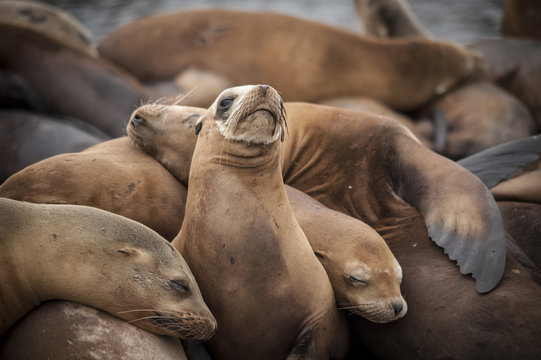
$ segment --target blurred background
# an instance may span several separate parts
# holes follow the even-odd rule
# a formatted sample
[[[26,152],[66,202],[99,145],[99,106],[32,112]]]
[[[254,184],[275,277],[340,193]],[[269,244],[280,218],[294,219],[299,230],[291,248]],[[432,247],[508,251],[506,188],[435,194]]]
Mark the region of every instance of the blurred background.
[[[162,12],[198,8],[218,7],[245,10],[260,10],[284,13],[323,22],[357,32],[360,27],[355,15],[353,0],[213,0],[44,0],[44,2],[55,5],[68,12],[88,27],[97,42],[118,26],[136,18]],[[502,10],[505,0],[469,0],[465,1],[439,0],[409,0],[410,5],[421,22],[435,37],[456,42],[460,44],[467,44],[479,38],[498,34]]]

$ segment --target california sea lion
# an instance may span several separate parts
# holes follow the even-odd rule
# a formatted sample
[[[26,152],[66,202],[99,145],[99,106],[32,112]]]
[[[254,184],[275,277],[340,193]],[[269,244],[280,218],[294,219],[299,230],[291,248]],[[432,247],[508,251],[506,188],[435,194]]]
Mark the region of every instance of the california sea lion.
[[[71,15],[57,7],[44,3],[29,1],[2,1],[0,4],[0,23],[12,25],[33,30],[69,46],[84,52],[96,58],[97,54],[96,46],[91,33],[84,25]]]
[[[0,187],[0,196],[37,203],[88,205],[122,215],[142,223],[158,232],[168,240],[172,239],[178,234],[184,213],[184,207],[186,199],[186,188],[181,184],[165,169],[150,156],[131,144],[129,139],[124,137],[104,142],[79,153],[61,154],[35,163],[12,175]]]
[[[366,321],[359,317],[348,317],[357,337],[378,359],[441,359],[445,358],[464,359],[538,359],[541,355],[539,343],[539,325],[541,318],[539,303],[541,296],[541,273],[521,252],[510,238],[507,243],[506,267],[501,284],[490,293],[482,295],[475,292],[466,278],[457,275],[453,266],[429,239],[422,219],[416,211],[410,208],[401,218],[396,218],[385,227],[376,228],[386,240],[402,267],[404,276],[402,287],[408,302],[408,315],[398,321],[386,324],[377,324]]]
[[[92,131],[87,123],[78,122],[74,119],[66,120],[26,111],[18,110],[0,110],[0,184],[13,174],[27,166],[51,156],[63,153],[81,151],[108,139],[103,133]]]
[[[0,197],[0,220],[2,224],[0,262],[0,335],[4,334],[14,323],[34,307],[46,300],[61,299],[83,303],[104,310],[151,332],[173,336],[208,340],[215,330],[217,323],[205,304],[194,278],[182,256],[163,238],[147,227],[124,217],[91,207],[72,205],[53,205],[33,204]]]
[[[63,301],[51,301],[43,304],[33,310],[21,320],[5,334],[0,342],[0,358],[7,360],[27,359],[40,360],[54,359],[58,360],[81,359],[122,359],[145,360],[152,359],[175,360],[187,360],[186,355],[178,338],[150,333],[114,316],[100,310],[76,303]]]
[[[93,125],[111,137],[118,137],[124,134],[125,122],[135,107],[148,98],[145,89],[130,75],[102,59],[96,58],[31,29],[0,23],[0,31],[2,38],[0,45],[0,66],[3,70],[2,76],[12,80],[6,82],[8,86],[14,82],[13,78],[17,79],[19,84],[17,95],[30,98],[23,102],[30,106],[34,105],[38,107],[29,109],[48,114],[57,114],[79,119]],[[2,89],[0,93],[9,93],[10,89]],[[4,106],[13,108],[9,103]]]
[[[367,95],[400,110],[412,110],[460,82],[477,74],[482,67],[478,56],[450,43],[421,40],[376,40],[360,36],[338,28],[281,14],[248,12],[212,9],[208,10],[195,10],[164,14],[143,18],[119,28],[102,40],[98,47],[100,54],[134,75],[142,82],[172,79],[181,72],[197,70],[207,71],[229,80],[231,86],[249,83],[267,83],[279,89],[286,101],[317,101],[331,97],[349,95]],[[137,45],[129,39],[138,38]]]
[[[209,305],[220,326],[208,345],[213,356],[218,359],[238,358],[265,359],[304,357],[311,358],[341,358],[345,355],[348,337],[345,326],[336,308],[331,286],[323,268],[314,255],[292,212],[286,196],[280,169],[280,140],[285,131],[283,106],[281,98],[273,88],[261,85],[239,87],[225,90],[197,123],[195,130],[199,133],[190,169],[186,215],[180,232],[173,242],[187,260]]]

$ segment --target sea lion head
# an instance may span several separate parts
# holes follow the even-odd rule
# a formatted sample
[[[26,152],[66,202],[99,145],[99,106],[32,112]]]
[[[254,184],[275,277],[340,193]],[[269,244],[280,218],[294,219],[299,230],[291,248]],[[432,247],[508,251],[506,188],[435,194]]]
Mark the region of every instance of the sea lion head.
[[[106,282],[114,284],[107,291],[115,298],[115,304],[108,303],[104,308],[119,317],[139,327],[155,333],[189,339],[206,340],[213,335],[217,327],[216,321],[204,301],[202,295],[194,277],[186,262],[177,250],[172,247],[167,241],[148,229],[148,234],[144,233],[124,238],[119,241],[109,238],[111,244],[103,246],[108,250],[102,252],[100,262],[104,263],[102,272],[111,267],[107,273],[112,274]]]
[[[407,313],[407,305],[401,294],[400,287],[402,279],[402,270],[398,262],[386,244],[376,232],[367,228],[367,233],[358,235],[363,237],[362,241],[351,242],[348,246],[343,246],[347,251],[336,249],[332,251],[315,251],[316,254],[326,269],[333,287],[338,307],[365,318],[373,322],[384,323],[399,319]],[[355,251],[351,251],[352,246]]]
[[[223,91],[209,108],[207,112],[196,124],[196,133],[202,130],[204,119],[212,119],[223,137],[227,140],[252,144],[268,145],[279,139],[283,140],[284,132],[286,127],[285,112],[282,99],[276,90],[266,85],[247,85],[227,89]]]

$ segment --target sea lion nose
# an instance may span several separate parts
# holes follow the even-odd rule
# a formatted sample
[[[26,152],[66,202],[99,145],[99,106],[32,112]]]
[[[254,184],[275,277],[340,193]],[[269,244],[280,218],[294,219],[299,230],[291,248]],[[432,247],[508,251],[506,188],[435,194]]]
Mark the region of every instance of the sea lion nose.
[[[261,88],[263,93],[263,97],[266,97],[267,89],[270,87],[266,85],[260,85],[260,89]]]
[[[144,119],[136,115],[132,118],[131,123],[135,130],[138,126],[144,122]]]
[[[394,311],[395,315],[397,315],[401,312],[403,308],[403,304],[401,303],[393,303],[393,306],[392,304]]]

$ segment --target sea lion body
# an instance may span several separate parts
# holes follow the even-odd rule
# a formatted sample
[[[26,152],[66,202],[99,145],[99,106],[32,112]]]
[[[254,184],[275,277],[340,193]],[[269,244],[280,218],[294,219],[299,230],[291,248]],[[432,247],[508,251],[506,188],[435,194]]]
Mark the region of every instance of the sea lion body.
[[[118,359],[127,358],[137,360],[159,359],[168,360],[186,360],[187,358],[179,339],[175,337],[152,334],[103,311],[80,304],[63,301],[51,301],[43,304],[33,310],[17,323],[0,341],[0,358],[7,360],[28,359],[41,360],[54,359],[59,360],[100,358],[105,359]]]
[[[137,20],[118,29],[101,41],[98,48],[99,54],[126,70],[143,82],[172,79],[184,71],[204,71],[229,80],[231,86],[253,83],[267,83],[279,89],[284,100],[316,102],[330,97],[360,95],[370,96],[394,108],[408,110],[417,108],[434,97],[477,73],[480,68],[478,57],[450,43],[416,40],[376,40],[359,36],[341,29],[280,14],[211,9],[162,14]],[[138,38],[138,46],[128,39]]]
[[[280,170],[279,139],[283,132],[281,99],[275,90],[266,86],[245,86],[224,91],[198,122],[199,135],[191,164],[186,212],[181,232],[173,242],[187,260],[220,327],[213,339],[208,343],[212,356],[218,359],[246,358],[269,359],[299,356],[322,359],[344,357],[348,335],[336,309],[331,286],[323,268],[315,256],[292,213],[285,192]]]
[[[93,125],[109,136],[116,137],[124,135],[125,122],[135,107],[148,97],[143,87],[131,76],[105,60],[96,58],[31,29],[0,23],[0,31],[2,38],[0,45],[0,66],[5,76],[12,79],[7,85],[13,82],[14,76],[20,85],[16,95],[21,98],[21,91],[24,102],[32,106],[31,110],[47,114],[57,114],[82,120]],[[9,94],[10,89],[4,89],[0,92]]]
[[[140,222],[153,229],[169,240],[175,237],[179,230],[184,213],[184,206],[186,199],[186,189],[165,169],[147,154],[131,144],[126,137],[103,142],[80,153],[61,154],[35,163],[12,175],[0,187],[0,196],[36,203],[88,205],[112,212]]]
[[[0,263],[0,334],[4,334],[14,323],[43,301],[55,299],[63,299],[82,303],[101,309],[154,333],[187,338],[208,339],[216,328],[215,320],[203,301],[199,289],[187,264],[177,251],[163,238],[147,227],[127,218],[98,209],[82,206],[33,204],[0,197],[0,221],[2,225]]]
[[[13,174],[34,163],[44,159],[61,153],[78,152],[110,138],[98,132],[87,131],[86,123],[83,127],[76,126],[73,120],[68,121],[39,114],[20,110],[0,110],[0,183]]]

